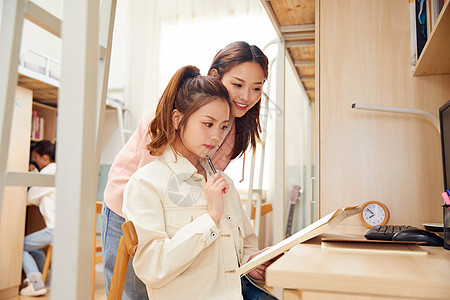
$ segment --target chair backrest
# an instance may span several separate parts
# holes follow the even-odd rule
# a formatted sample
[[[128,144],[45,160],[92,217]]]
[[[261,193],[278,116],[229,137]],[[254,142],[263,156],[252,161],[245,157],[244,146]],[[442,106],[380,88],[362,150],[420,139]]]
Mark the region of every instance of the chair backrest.
[[[272,205],[271,203],[263,203],[261,206],[261,216],[266,214],[272,211],[273,210]],[[251,219],[253,220],[255,219],[256,211],[256,207],[253,203],[252,205],[251,212]]]
[[[123,290],[129,261],[129,257],[134,257],[135,253],[138,243],[138,238],[133,223],[130,221],[125,221],[122,226],[122,230],[123,236],[120,238],[119,247],[116,259],[110,288],[108,296],[108,300],[120,300],[122,297]]]
[[[103,202],[99,201],[96,201],[95,212],[94,220],[93,233],[93,243],[92,254],[91,277],[91,300],[94,300],[95,296],[95,265],[101,263],[103,258],[101,253],[102,251],[102,247],[101,240],[97,240],[97,217],[101,214]]]
[[[135,254],[138,243],[138,239],[136,231],[134,225],[131,221],[127,221],[123,223],[122,227],[122,231],[124,239],[125,239],[125,243],[128,255],[133,258]]]

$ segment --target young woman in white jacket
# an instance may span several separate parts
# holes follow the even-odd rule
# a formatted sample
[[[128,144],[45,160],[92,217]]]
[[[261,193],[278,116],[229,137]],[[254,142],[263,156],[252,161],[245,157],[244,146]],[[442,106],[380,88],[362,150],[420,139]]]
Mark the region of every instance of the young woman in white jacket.
[[[158,156],[153,162],[137,170],[126,184],[124,195],[123,212],[127,220],[131,220],[135,226],[139,242],[133,262],[135,273],[146,284],[149,299],[239,299],[246,298],[240,276],[234,271],[241,265],[247,262],[252,255],[258,252],[256,235],[244,210],[237,191],[230,178],[221,172],[215,173],[205,160],[222,142],[233,121],[231,111],[232,107],[227,90],[218,78],[206,76],[200,76],[198,68],[191,66],[186,66],[177,71],[168,84],[158,104],[155,117],[150,124],[149,131],[151,142],[147,145],[151,155]],[[257,299],[267,299],[271,297],[257,289],[245,290]],[[248,275],[258,278],[264,273],[265,266],[261,266]]]

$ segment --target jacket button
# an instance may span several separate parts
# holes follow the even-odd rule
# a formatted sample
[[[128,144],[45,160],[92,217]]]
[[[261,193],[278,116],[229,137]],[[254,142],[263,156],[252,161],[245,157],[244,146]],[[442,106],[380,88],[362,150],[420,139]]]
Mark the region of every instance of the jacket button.
[[[216,233],[215,232],[211,232],[211,237],[215,238],[216,237]]]
[[[230,221],[232,220],[232,218],[229,214],[229,216],[227,216],[227,220]]]

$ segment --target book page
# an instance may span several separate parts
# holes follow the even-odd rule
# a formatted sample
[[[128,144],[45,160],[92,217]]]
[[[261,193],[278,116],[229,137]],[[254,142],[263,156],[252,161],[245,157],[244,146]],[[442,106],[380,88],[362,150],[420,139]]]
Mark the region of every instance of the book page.
[[[250,271],[254,268],[285,252],[296,245],[306,241],[329,230],[339,223],[344,219],[349,216],[359,213],[361,209],[357,206],[352,207],[347,207],[343,209],[338,209],[320,219],[301,230],[256,256],[251,260],[237,269],[237,273],[242,275]]]

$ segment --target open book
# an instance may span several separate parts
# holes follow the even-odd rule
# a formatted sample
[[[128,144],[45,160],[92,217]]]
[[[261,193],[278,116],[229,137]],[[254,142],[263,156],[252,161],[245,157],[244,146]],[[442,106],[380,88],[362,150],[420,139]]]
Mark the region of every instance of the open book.
[[[353,206],[336,210],[320,219],[294,234],[282,241],[274,245],[267,250],[254,257],[253,259],[237,269],[237,274],[242,275],[247,273],[256,267],[274,258],[295,246],[301,243],[319,235],[329,230],[346,218],[360,212],[361,210],[359,206]]]

